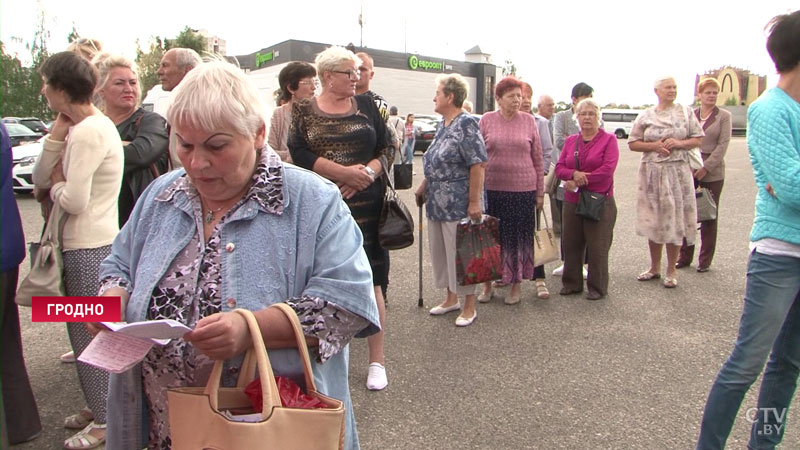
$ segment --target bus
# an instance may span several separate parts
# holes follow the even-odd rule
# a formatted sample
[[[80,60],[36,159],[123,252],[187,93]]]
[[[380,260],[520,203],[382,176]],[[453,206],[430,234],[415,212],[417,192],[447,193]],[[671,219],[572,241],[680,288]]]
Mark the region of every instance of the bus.
[[[605,131],[615,134],[618,139],[624,139],[628,137],[632,128],[633,123],[638,116],[643,110],[625,109],[605,109],[601,111],[603,127]]]

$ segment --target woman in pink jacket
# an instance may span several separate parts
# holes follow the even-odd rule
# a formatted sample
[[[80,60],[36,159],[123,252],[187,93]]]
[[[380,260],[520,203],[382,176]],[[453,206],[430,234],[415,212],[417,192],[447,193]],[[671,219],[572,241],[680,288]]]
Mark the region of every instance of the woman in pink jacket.
[[[555,168],[557,177],[566,182],[562,216],[562,243],[565,262],[560,295],[568,295],[583,292],[582,264],[585,254],[588,261],[587,293],[585,297],[589,300],[599,300],[608,294],[608,260],[617,212],[613,191],[613,179],[619,156],[617,140],[614,135],[606,132],[600,127],[601,110],[598,104],[590,97],[579,102],[575,110],[581,132],[567,138]],[[596,221],[577,215],[576,209],[581,189],[606,195],[600,220]]]

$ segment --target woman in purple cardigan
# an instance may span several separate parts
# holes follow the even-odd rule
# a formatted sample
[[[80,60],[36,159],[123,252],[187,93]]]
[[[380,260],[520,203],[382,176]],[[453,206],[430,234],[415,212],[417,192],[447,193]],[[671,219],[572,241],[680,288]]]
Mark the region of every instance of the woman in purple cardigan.
[[[613,179],[619,156],[618,146],[616,137],[600,128],[601,109],[591,97],[581,101],[575,109],[581,132],[567,138],[555,168],[557,177],[566,181],[562,217],[562,240],[564,259],[561,295],[568,295],[583,292],[582,266],[585,254],[588,260],[587,293],[585,297],[589,300],[599,300],[608,294],[608,259],[617,212],[613,191]],[[596,221],[584,218],[575,214],[580,189],[607,195],[600,220]],[[576,156],[580,167],[576,169]]]

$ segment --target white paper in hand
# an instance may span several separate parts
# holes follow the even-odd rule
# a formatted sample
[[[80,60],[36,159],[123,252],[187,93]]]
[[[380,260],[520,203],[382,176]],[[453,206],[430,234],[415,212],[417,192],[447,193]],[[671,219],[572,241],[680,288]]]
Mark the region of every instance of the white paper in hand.
[[[172,319],[158,319],[131,323],[121,322],[103,322],[104,325],[114,332],[143,339],[147,339],[160,345],[165,345],[172,339],[178,339],[191,330],[188,326]]]

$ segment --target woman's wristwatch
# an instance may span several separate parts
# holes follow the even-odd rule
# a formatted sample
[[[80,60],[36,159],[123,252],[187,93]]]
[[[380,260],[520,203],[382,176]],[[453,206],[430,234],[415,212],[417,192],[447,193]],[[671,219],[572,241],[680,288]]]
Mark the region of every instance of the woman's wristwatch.
[[[365,170],[369,176],[370,175],[374,180],[376,177],[376,173],[371,167],[367,166],[365,166]]]

